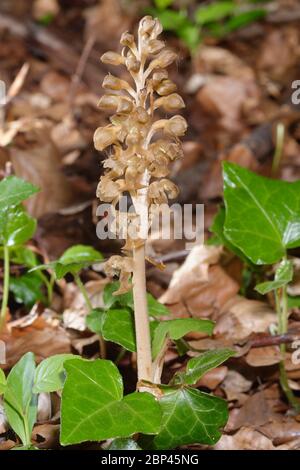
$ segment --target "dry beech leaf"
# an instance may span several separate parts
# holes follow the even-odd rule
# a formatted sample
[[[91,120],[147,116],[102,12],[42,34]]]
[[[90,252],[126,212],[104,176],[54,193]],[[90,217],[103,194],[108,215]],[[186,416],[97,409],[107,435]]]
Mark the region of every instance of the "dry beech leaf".
[[[222,128],[230,132],[237,132],[242,130],[242,118],[244,110],[250,111],[254,111],[258,105],[259,101],[259,94],[256,85],[251,82],[244,81],[230,77],[225,77],[216,76],[199,90],[196,96],[198,102],[206,113],[212,117],[216,118]]]
[[[86,22],[85,34],[87,38],[92,35],[96,35],[97,42],[98,41],[105,44],[105,47],[109,46],[114,50],[121,34],[125,30],[130,29],[130,18],[125,13],[118,0],[103,0],[99,5],[99,3],[94,6],[85,9],[84,14]]]
[[[270,326],[277,323],[277,318],[276,314],[268,304],[259,301],[251,300],[245,298],[237,295],[229,300],[223,307],[217,320],[217,323],[214,331],[216,335],[230,338],[234,341],[238,342],[248,337],[252,333],[267,332]]]
[[[65,327],[80,331],[84,331],[86,328],[86,315],[89,313],[83,296],[74,283],[67,283],[64,292],[64,304],[66,307],[63,313],[63,322]],[[93,307],[96,308],[104,308],[103,297],[103,290],[108,281],[104,279],[105,280],[90,281],[85,284],[86,289],[88,293]]]
[[[0,435],[6,433],[9,428],[9,427],[4,411],[1,401],[0,403]]]
[[[235,415],[230,421],[230,432],[241,428],[250,426],[258,427],[267,423],[272,419],[273,413],[271,409],[263,391],[261,391],[249,397],[248,398],[240,409],[236,411]]]
[[[60,157],[56,148],[51,141],[45,129],[35,134],[36,140],[36,144],[31,144],[30,149],[20,149],[16,147],[11,147],[11,158],[14,170],[17,176],[29,181],[39,187],[41,191],[27,202],[27,208],[31,215],[38,217],[50,212],[54,212],[70,204],[71,200],[71,191],[67,180],[60,169]]]
[[[6,440],[2,442],[0,442],[0,451],[5,450],[9,450],[16,446],[16,442],[13,441],[9,439],[10,440]]]
[[[231,401],[235,400],[239,400],[241,394],[243,394],[247,392],[251,389],[252,385],[251,381],[246,379],[243,375],[238,372],[234,370],[229,370],[223,382],[222,383],[221,387],[226,393],[227,400]]]
[[[49,393],[48,393],[43,392],[38,395],[38,407],[37,422],[44,422],[50,419],[51,418],[52,408],[51,401],[51,397]]]
[[[215,390],[218,386],[221,382],[222,383],[226,376],[229,369],[225,366],[221,366],[214,369],[208,372],[197,382],[196,387],[205,387],[211,390]]]
[[[55,448],[59,446],[59,435],[60,425],[58,424],[46,423],[39,425],[35,426],[32,433],[32,438],[33,442],[38,448],[43,449],[51,449]]]
[[[207,46],[202,45],[198,50],[193,59],[194,66],[196,73],[209,74],[220,74],[245,80],[254,81],[255,79],[255,74],[252,68],[250,67],[240,58],[227,49],[219,47]]]
[[[280,351],[278,346],[268,346],[266,347],[258,348],[254,348],[250,350],[245,359],[248,364],[253,367],[257,367],[270,366],[279,363],[281,356]]]
[[[212,448],[215,450],[277,450],[270,439],[260,432],[250,427],[242,427],[238,432],[233,435],[223,435],[217,444]],[[282,446],[280,450],[283,450]]]
[[[212,247],[201,245],[194,247],[189,254],[187,258],[180,268],[174,272],[169,287],[165,293],[161,296],[160,301],[166,304],[173,304],[183,302],[191,314],[197,316],[208,316],[213,313],[214,309],[219,309],[233,296],[237,293],[239,288],[238,284],[229,277],[219,265],[210,266],[217,263],[222,249],[221,247]]]
[[[275,420],[265,425],[260,428],[263,433],[269,438],[272,439],[273,443],[276,445],[284,444],[288,442],[296,439],[300,440],[300,423],[296,421],[291,417],[284,417],[278,416],[278,420]]]
[[[261,44],[261,50],[257,61],[257,65],[259,70],[268,74],[268,81],[273,80],[278,81],[281,83],[285,83],[287,74],[298,63],[299,57],[299,32],[298,28],[287,26],[288,27],[272,29]],[[269,54],[271,50],[273,54]]]
[[[50,356],[57,354],[67,353],[71,352],[70,344],[70,340],[65,330],[61,328],[47,328],[47,327],[42,330],[35,330],[27,331],[23,330],[22,335],[18,337],[12,335],[4,338],[7,347],[6,354],[6,361],[5,368],[9,369],[26,353],[30,351],[34,353],[38,363],[42,360]]]
[[[46,73],[42,79],[40,84],[40,88],[43,93],[48,96],[55,101],[64,101],[68,95],[70,88],[70,80],[64,76],[60,74],[55,71],[51,71]]]
[[[72,151],[84,149],[87,145],[86,141],[78,129],[78,127],[73,121],[73,120],[65,116],[64,119],[53,127],[51,131],[51,137],[54,143],[61,154],[65,154]]]

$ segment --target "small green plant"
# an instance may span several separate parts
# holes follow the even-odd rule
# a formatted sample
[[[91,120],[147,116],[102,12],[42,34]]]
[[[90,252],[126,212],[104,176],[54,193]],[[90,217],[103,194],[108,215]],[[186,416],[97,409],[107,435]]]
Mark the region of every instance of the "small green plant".
[[[21,445],[14,448],[21,450],[30,450],[34,449],[31,440],[32,429],[36,421],[38,402],[38,394],[43,392],[48,393],[62,389],[65,377],[64,364],[66,360],[75,357],[71,354],[63,354],[53,356],[44,360],[36,367],[33,353],[29,352],[23,356],[15,366],[11,370],[7,378],[0,368],[0,393],[3,397],[4,410],[9,424],[21,441]]]
[[[74,277],[74,281],[82,294],[90,314],[93,310],[93,307],[87,291],[80,277],[80,272],[85,268],[102,261],[103,257],[101,253],[90,246],[84,245],[75,245],[64,252],[59,259],[46,264],[38,265],[31,269],[30,273],[36,272],[43,273],[44,270],[51,272],[51,287],[56,280],[60,280],[70,273]],[[104,358],[105,354],[105,345],[100,335],[101,352]]]
[[[28,252],[24,245],[34,234],[36,227],[36,220],[29,216],[22,204],[22,202],[37,192],[38,188],[27,182],[14,176],[8,176],[0,182],[0,248],[4,263],[4,274],[2,299],[0,321],[0,330],[4,327],[6,319],[10,284],[10,260],[11,256],[20,259],[23,255],[23,261],[27,255],[27,262],[29,262],[29,257]]]
[[[74,276],[74,280],[82,294],[89,309],[91,311],[93,308],[87,292],[80,278],[80,272],[85,268],[102,261],[103,257],[101,253],[92,247],[85,245],[75,245],[64,252],[59,259],[46,264],[38,265],[32,268],[30,272],[41,271],[51,271],[54,275],[53,281],[63,279],[68,273]]]
[[[255,3],[265,3],[269,0],[264,0],[257,2],[250,0],[239,1],[231,0],[219,0],[204,4],[194,9],[191,16],[186,8],[182,8],[178,10],[174,8],[174,0],[154,0],[155,8],[150,8],[149,12],[154,16],[158,17],[162,24],[165,30],[173,32],[193,51],[205,37],[212,36],[221,38],[238,29],[244,27],[253,22],[263,19],[268,11],[262,6],[258,7]]]
[[[288,307],[287,286],[293,279],[293,266],[292,261],[288,259],[288,250],[300,246],[300,181],[292,183],[265,178],[235,164],[225,162],[223,166],[224,184],[224,196],[225,208],[220,211],[215,220],[212,229],[221,242],[250,265],[275,265],[275,280],[259,283],[255,289],[262,294],[274,292],[275,301],[278,318],[278,334],[286,334],[288,325]],[[283,390],[289,401],[296,409],[300,410],[300,404],[290,389],[284,364],[286,345],[281,343],[280,382]]]

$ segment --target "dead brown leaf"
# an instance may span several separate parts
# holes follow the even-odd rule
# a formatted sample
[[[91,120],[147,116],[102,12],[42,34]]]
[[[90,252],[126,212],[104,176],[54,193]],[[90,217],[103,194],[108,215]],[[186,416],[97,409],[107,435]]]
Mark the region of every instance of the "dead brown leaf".
[[[46,128],[34,133],[33,140],[28,148],[19,148],[15,146],[11,148],[11,158],[16,175],[34,184],[40,188],[40,192],[29,200],[26,204],[30,213],[36,217],[40,217],[42,215],[50,212],[54,212],[70,204],[71,198],[71,190],[67,180],[60,169],[60,157],[56,148],[50,140]]]
[[[65,330],[61,328],[45,328],[41,330],[22,331],[21,335],[17,337],[15,334],[3,337],[6,344],[6,361],[5,368],[11,368],[23,355],[29,351],[34,353],[38,363],[42,360],[48,357],[56,354],[69,353],[70,351],[70,340]]]
[[[238,284],[229,277],[221,267],[214,264],[218,261],[221,251],[221,247],[195,246],[180,268],[174,272],[169,287],[160,299],[161,303],[170,304],[183,303],[186,307],[190,314],[197,316],[208,316],[212,314],[215,309],[220,309],[225,302],[237,293],[239,288]]]
[[[225,392],[228,401],[238,400],[242,397],[240,396],[243,395],[250,390],[252,386],[252,382],[246,379],[243,375],[238,372],[234,370],[229,370],[223,382],[222,383],[221,387]]]
[[[238,432],[233,435],[223,435],[217,444],[213,447],[215,451],[216,450],[277,450],[270,439],[260,432],[250,427],[242,427]]]
[[[278,346],[268,346],[266,347],[258,348],[254,348],[249,351],[245,359],[248,364],[253,367],[260,367],[273,365],[279,363],[281,356],[280,351]]]
[[[43,449],[56,449],[59,445],[59,435],[60,425],[58,424],[47,423],[35,426],[33,430],[32,437],[33,442],[38,448]]]
[[[252,333],[266,332],[272,324],[276,324],[277,320],[276,314],[268,304],[259,301],[247,299],[237,295],[226,302],[228,303],[223,304],[221,311],[217,319],[217,323],[215,329],[216,336],[223,336],[229,338],[237,342],[246,338]]]
[[[214,369],[208,372],[197,382],[196,387],[205,387],[211,390],[215,390],[218,386],[221,382],[222,383],[226,376],[229,369],[225,366],[221,366]]]

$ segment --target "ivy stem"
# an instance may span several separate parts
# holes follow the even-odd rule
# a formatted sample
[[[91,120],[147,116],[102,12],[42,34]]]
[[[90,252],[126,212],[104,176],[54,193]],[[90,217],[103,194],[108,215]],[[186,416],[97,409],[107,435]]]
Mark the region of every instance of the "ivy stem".
[[[278,331],[279,335],[283,335],[287,333],[288,325],[288,314],[287,291],[287,287],[283,286],[281,289],[277,289],[275,292],[276,308],[278,316]],[[290,404],[298,411],[300,410],[300,403],[293,393],[289,385],[288,380],[287,372],[285,366],[286,344],[280,344],[281,359],[279,364],[280,382],[283,391]]]
[[[85,301],[89,311],[90,313],[93,309],[93,307],[87,291],[83,283],[82,282],[78,273],[76,273],[75,275],[74,273],[74,278],[75,282],[84,298]],[[99,335],[100,355],[103,358],[107,357],[106,356],[106,347],[105,342],[102,336],[100,335]]]
[[[3,291],[2,304],[1,308],[0,323],[0,331],[4,327],[6,318],[8,301],[9,293],[9,284],[10,264],[9,251],[9,247],[4,245],[3,249],[4,257],[4,272]]]

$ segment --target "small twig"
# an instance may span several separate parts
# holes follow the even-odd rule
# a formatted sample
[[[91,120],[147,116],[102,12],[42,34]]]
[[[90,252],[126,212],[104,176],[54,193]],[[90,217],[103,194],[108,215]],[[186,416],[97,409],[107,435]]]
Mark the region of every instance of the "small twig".
[[[71,82],[69,97],[69,101],[70,107],[72,110],[75,95],[77,90],[78,86],[82,79],[88,59],[96,41],[96,37],[93,33],[86,42],[81,55],[79,59],[77,67],[75,72],[72,77]]]
[[[275,336],[268,335],[261,337],[254,338],[249,341],[250,348],[257,348],[269,346],[273,346],[283,344],[288,344],[300,338],[300,330],[299,333],[295,333],[289,332],[285,334],[279,335],[273,335]]]

